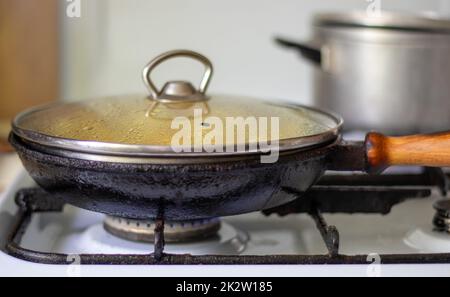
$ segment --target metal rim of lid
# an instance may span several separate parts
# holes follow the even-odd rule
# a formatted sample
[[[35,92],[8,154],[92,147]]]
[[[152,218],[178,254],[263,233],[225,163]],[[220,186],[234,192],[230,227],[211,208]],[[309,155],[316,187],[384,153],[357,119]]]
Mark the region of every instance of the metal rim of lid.
[[[420,31],[428,32],[445,33],[450,34],[450,19],[438,18],[427,15],[411,14],[384,11],[379,14],[370,15],[366,12],[358,11],[347,13],[320,13],[315,16],[313,22],[315,25],[322,26],[341,26],[373,28],[377,28],[397,30]]]
[[[256,145],[247,144],[244,151],[227,151],[227,147],[223,147],[223,152],[209,152],[204,150],[201,152],[175,152],[171,146],[144,145],[138,144],[138,145],[74,139],[65,138],[43,134],[35,131],[20,128],[19,122],[25,117],[33,113],[50,107],[46,104],[45,106],[37,107],[30,109],[21,113],[13,120],[12,129],[13,134],[26,143],[39,146],[47,153],[65,157],[95,161],[122,163],[144,163],[148,160],[156,158],[177,159],[174,163],[183,163],[183,158],[188,162],[192,162],[192,158],[212,158],[211,162],[216,157],[232,157],[254,155],[260,155],[265,153]],[[342,117],[333,113],[307,106],[290,104],[289,107],[294,108],[301,108],[312,111],[327,117],[336,124],[325,132],[313,135],[279,140],[278,152],[282,152],[307,149],[324,145],[336,140],[340,135],[344,121]]]

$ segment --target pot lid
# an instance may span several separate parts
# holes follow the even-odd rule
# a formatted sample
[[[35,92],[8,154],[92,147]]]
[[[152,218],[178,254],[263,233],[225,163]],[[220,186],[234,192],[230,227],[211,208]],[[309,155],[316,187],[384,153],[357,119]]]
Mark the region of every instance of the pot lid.
[[[213,154],[223,155],[255,153],[264,152],[264,144],[277,144],[280,150],[304,148],[332,141],[337,138],[343,121],[337,116],[307,107],[284,104],[276,104],[239,96],[209,95],[206,92],[213,70],[211,62],[205,57],[197,53],[184,50],[179,50],[163,54],[149,63],[143,73],[144,81],[150,92],[150,96],[136,95],[102,98],[71,103],[56,103],[26,111],[16,117],[13,123],[13,133],[26,141],[47,147],[94,154],[130,156],[203,156]],[[192,58],[204,64],[206,70],[199,88],[195,88],[187,81],[174,81],[166,83],[162,89],[158,90],[151,80],[151,73],[154,68],[167,59],[181,56]]]
[[[375,13],[371,14],[366,12],[356,11],[355,12],[345,13],[325,13],[317,14],[314,19],[314,24],[321,26],[340,26],[363,27],[400,30],[415,31],[444,33],[450,33],[450,19],[447,19],[424,14],[420,15],[384,11],[379,13]]]

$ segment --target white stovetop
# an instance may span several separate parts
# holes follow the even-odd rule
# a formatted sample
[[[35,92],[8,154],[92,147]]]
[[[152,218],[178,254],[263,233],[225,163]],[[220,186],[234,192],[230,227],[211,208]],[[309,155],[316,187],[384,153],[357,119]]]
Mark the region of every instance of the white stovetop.
[[[305,266],[299,265],[229,266],[92,266],[58,266],[35,264],[16,259],[0,251],[0,276],[158,276],[260,276],[367,276],[450,276],[450,265],[332,265]],[[434,199],[426,199],[407,202],[395,208],[389,216],[369,215],[326,215],[327,222],[337,226],[341,234],[341,252],[345,254],[368,254],[434,252],[450,252],[450,237],[429,232],[431,225],[430,221],[434,212],[431,205]],[[248,232],[251,238],[244,253],[249,254],[289,253],[322,254],[326,251],[321,238],[311,219],[304,215],[295,215],[284,218],[273,216],[268,219],[257,214],[226,218],[226,222]],[[47,214],[37,215],[30,226],[32,231],[27,233],[24,237],[23,243],[26,247],[37,248],[43,251],[59,251],[75,253],[78,247],[83,248],[83,244],[74,244],[90,236],[89,230],[101,225],[102,215],[92,213],[71,207],[67,207],[63,215],[57,214]],[[21,173],[0,199],[0,244],[4,246],[6,231],[16,208],[12,198],[18,188],[34,184],[25,172]],[[129,250],[140,253],[153,250],[151,245],[126,244],[122,242],[123,253]],[[433,242],[421,240],[433,236]],[[83,251],[88,251],[93,248],[87,248]],[[116,251],[113,245],[111,250]]]

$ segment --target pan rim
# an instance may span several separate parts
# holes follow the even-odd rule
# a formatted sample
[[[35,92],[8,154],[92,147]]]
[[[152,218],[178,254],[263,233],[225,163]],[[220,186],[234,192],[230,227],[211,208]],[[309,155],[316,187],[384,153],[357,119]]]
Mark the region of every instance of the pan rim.
[[[159,166],[163,165],[180,167],[178,166],[199,166],[228,163],[232,163],[237,165],[243,163],[243,161],[261,164],[259,154],[238,155],[210,157],[186,157],[182,158],[172,157],[138,157],[114,156],[73,152],[59,149],[54,149],[42,146],[38,144],[28,142],[20,138],[11,131],[9,138],[10,142],[20,154],[25,152],[54,157],[69,160],[85,162],[90,165],[92,162],[99,163],[112,164],[115,166],[140,166]],[[284,161],[288,158],[300,159],[311,158],[318,156],[326,155],[336,146],[342,143],[342,136],[339,136],[338,138],[323,144],[301,149],[297,149],[280,152],[279,158],[277,162]],[[268,166],[273,165],[268,163]]]
[[[145,159],[165,159],[176,160],[176,163],[183,163],[183,159],[189,160],[210,158],[213,159],[225,157],[234,157],[257,156],[265,154],[257,145],[255,149],[248,149],[253,146],[247,143],[244,151],[227,151],[225,147],[223,152],[208,152],[204,151],[200,152],[175,152],[170,146],[142,145],[126,144],[96,141],[70,139],[61,137],[53,136],[18,127],[20,120],[30,114],[58,104],[65,104],[59,102],[31,108],[20,113],[15,117],[12,123],[12,133],[21,140],[31,145],[38,145],[41,149],[52,154],[79,159],[120,163],[135,163],[140,160],[138,163],[145,163]],[[334,126],[324,132],[312,135],[300,137],[284,139],[279,140],[279,144],[278,149],[279,153],[298,150],[304,150],[325,145],[339,138],[344,122],[342,117],[332,112],[317,108],[299,104],[283,104],[293,108],[302,108],[322,115],[334,122]]]

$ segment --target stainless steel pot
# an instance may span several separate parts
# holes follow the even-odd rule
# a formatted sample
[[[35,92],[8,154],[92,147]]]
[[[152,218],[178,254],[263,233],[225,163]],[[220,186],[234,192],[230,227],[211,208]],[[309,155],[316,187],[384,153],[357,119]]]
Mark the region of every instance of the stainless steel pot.
[[[437,19],[388,13],[384,13],[379,16],[369,16],[365,13],[350,13],[346,14],[320,14],[315,17],[312,42],[298,43],[277,39],[283,45],[296,48],[308,59],[318,66],[315,72],[315,102],[318,106],[338,112],[346,119],[346,129],[377,129],[393,133],[402,132],[423,132],[435,130],[445,130],[450,128],[450,20]]]

